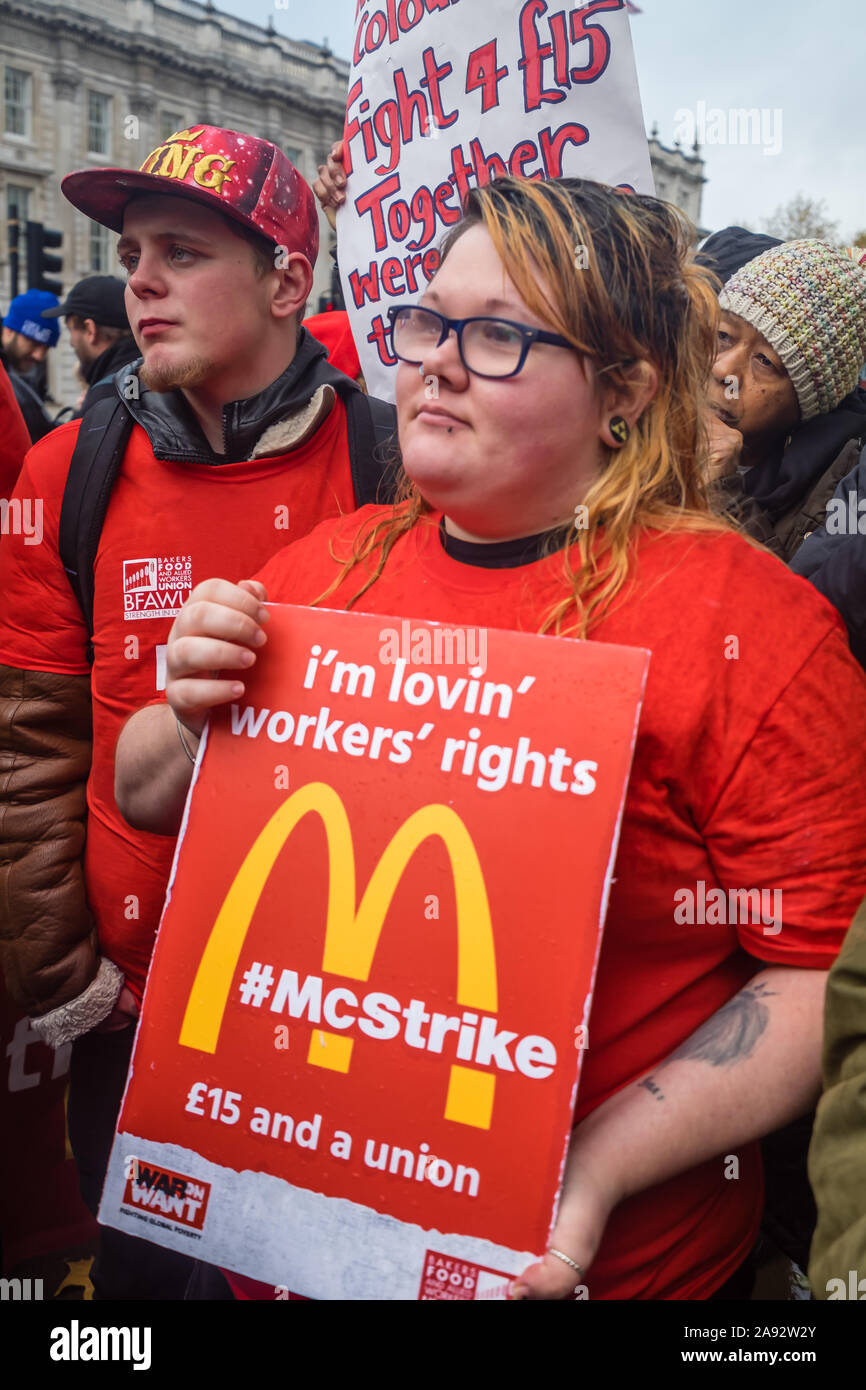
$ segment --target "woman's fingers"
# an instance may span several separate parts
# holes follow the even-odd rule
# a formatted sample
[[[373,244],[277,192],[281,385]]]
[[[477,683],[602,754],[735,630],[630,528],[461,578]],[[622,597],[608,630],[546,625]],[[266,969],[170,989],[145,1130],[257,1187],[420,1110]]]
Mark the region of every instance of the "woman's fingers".
[[[264,584],[259,581],[245,579],[238,582],[238,587],[253,596],[261,603],[267,602],[267,594]]]
[[[166,697],[176,716],[194,733],[200,735],[205,719],[198,717],[219,706],[239,698],[244,692],[244,685],[237,681],[202,678],[187,678],[179,681],[167,682]]]
[[[167,655],[170,673],[175,674],[172,663],[181,659],[189,660],[188,639],[202,638],[230,644],[253,651],[263,646],[267,639],[263,626],[269,619],[268,611],[260,605],[256,597],[246,593],[237,586],[232,586],[238,595],[245,600],[244,606],[229,604],[193,594],[184,606],[170,631]],[[220,662],[208,661],[201,669],[211,669]],[[178,647],[182,643],[183,659],[178,655]],[[236,663],[229,654],[230,665]]]
[[[261,605],[267,593],[259,581],[244,580],[238,584],[212,578],[195,587],[171,629],[166,652],[166,697],[175,714],[194,732],[199,733],[203,724],[203,716],[211,709],[238,697],[244,690],[243,684],[230,678],[217,678],[216,672],[244,672],[254,665],[257,651],[268,640],[262,625],[269,620],[268,610]]]
[[[203,636],[178,636],[166,652],[167,679],[177,681],[200,675],[208,675],[220,671],[235,671],[242,672],[254,665],[257,654],[247,646]]]
[[[558,1300],[568,1299],[572,1297],[577,1286],[584,1282],[583,1276],[557,1257],[547,1253],[541,1262],[530,1267],[519,1276],[512,1286],[510,1295],[512,1299],[535,1299]]]

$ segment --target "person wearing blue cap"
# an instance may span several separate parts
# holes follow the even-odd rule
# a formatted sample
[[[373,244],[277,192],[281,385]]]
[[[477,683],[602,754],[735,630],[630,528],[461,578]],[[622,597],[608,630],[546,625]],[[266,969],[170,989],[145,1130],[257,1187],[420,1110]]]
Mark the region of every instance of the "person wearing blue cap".
[[[56,319],[42,319],[43,312],[57,307],[59,302],[55,294],[36,289],[30,289],[12,300],[3,321],[2,342],[4,361],[13,389],[33,443],[49,432],[54,425],[45,412],[38,393],[26,378],[26,374],[45,361],[48,352],[59,341],[60,329]]]

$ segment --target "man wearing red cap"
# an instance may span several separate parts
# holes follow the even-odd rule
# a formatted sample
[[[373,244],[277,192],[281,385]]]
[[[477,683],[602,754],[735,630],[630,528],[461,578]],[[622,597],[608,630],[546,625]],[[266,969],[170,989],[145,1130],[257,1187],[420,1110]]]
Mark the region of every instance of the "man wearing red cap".
[[[164,647],[174,618],[197,581],[218,570],[240,580],[323,519],[373,499],[381,470],[374,459],[370,406],[356,385],[327,361],[324,348],[300,326],[318,247],[317,209],[310,189],[279,148],[252,136],[200,125],[177,133],[150,154],[140,170],[106,169],[76,172],[63,179],[63,193],[77,208],[121,235],[117,253],[128,275],[125,309],[143,360],[118,372],[113,398],[42,440],[29,454],[14,495],[44,506],[44,542],[35,551],[9,535],[0,550],[0,939],[8,988],[43,1039],[55,1045],[73,1040],[68,1123],[84,1195],[92,1209],[98,1201],[130,1054],[136,1019],[172,860],[173,839],[130,831],[117,810],[113,790],[114,745],[125,717],[164,688]],[[190,1261],[106,1228],[92,1278],[97,1298],[169,1298],[182,1296]],[[71,562],[67,557],[73,479],[79,520]]]

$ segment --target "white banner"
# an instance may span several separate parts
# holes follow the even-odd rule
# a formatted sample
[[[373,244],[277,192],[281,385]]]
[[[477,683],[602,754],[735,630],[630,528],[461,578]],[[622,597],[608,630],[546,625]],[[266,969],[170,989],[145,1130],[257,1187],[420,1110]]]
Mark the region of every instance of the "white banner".
[[[338,253],[344,295],[369,392],[392,400],[394,360],[390,350],[388,307],[417,300],[438,266],[437,246],[445,230],[458,221],[466,192],[505,172],[528,178],[584,177],[652,194],[654,190],[625,0],[594,0],[570,10],[540,0],[359,0],[346,120],[347,199],[337,215]]]

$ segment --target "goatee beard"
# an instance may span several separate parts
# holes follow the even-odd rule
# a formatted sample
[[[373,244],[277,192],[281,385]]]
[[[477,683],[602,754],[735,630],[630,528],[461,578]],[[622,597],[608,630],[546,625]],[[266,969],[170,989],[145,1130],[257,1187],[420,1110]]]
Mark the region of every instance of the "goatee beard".
[[[193,357],[178,363],[152,364],[144,363],[138,373],[140,382],[147,388],[159,393],[165,393],[175,389],[192,388],[200,385],[212,375],[217,365],[210,359],[203,357]]]

